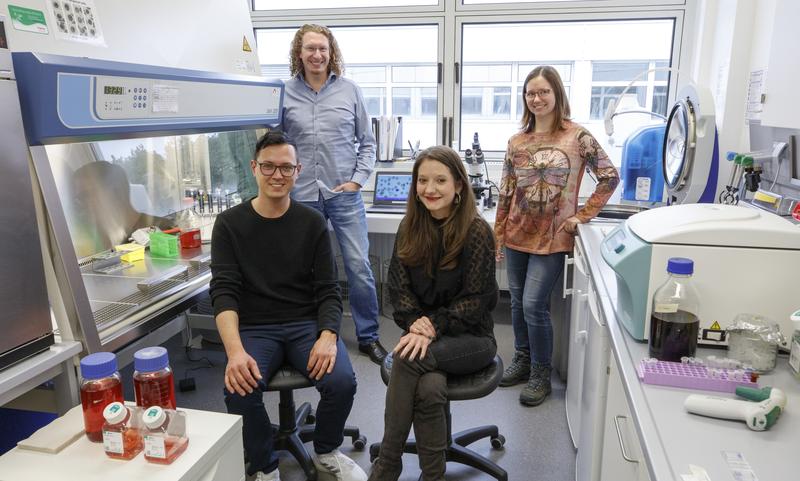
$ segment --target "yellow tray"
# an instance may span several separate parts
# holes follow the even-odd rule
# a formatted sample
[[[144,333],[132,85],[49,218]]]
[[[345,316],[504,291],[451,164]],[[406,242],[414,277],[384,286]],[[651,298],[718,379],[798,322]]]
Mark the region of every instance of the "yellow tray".
[[[113,248],[118,251],[127,253],[121,256],[121,260],[125,262],[132,263],[136,261],[144,260],[144,255],[145,249],[142,245],[134,243],[125,243],[127,244],[118,245]]]

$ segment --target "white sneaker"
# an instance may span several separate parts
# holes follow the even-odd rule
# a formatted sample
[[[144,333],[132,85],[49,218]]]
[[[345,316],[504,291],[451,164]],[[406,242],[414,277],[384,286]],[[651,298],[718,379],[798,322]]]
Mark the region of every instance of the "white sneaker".
[[[318,473],[328,475],[322,479],[333,479],[337,481],[367,481],[367,476],[363,469],[350,458],[341,453],[337,448],[329,453],[323,454],[319,454],[313,459]]]
[[[257,472],[255,477],[252,481],[280,481],[280,478],[278,468],[268,473],[261,472],[261,471]]]

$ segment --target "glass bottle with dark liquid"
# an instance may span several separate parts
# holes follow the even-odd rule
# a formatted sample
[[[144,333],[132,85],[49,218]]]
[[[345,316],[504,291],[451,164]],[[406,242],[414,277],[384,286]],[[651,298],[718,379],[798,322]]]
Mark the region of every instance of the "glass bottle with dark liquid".
[[[699,331],[699,319],[697,315],[699,311],[699,297],[690,280],[693,273],[693,262],[690,258],[669,258],[667,269],[669,275],[667,280],[654,294],[650,324],[649,347],[649,356],[660,360],[678,362],[685,356],[691,357],[695,355]]]

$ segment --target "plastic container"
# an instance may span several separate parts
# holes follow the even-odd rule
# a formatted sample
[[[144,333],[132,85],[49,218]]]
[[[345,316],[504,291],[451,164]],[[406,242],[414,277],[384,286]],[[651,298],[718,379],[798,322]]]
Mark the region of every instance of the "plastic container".
[[[129,408],[119,401],[107,405],[103,412],[105,420],[102,432],[104,449],[107,456],[116,459],[130,460],[143,450],[143,442],[140,427],[140,422],[136,410]]]
[[[105,352],[98,352],[84,357],[80,362],[82,380],[80,388],[81,401],[86,435],[90,441],[99,443],[103,441],[102,429],[105,421],[103,414],[105,407],[114,402],[124,402],[121,379],[117,367],[116,357],[113,353]]]
[[[116,251],[125,253],[120,257],[123,262],[131,263],[145,259],[144,258],[144,252],[145,248],[141,245],[136,243],[128,243],[114,246],[114,248]]]
[[[649,356],[662,361],[680,362],[681,357],[693,357],[696,351],[699,329],[699,320],[697,316],[699,309],[699,297],[691,281],[694,266],[692,259],[673,257],[668,260],[667,271],[669,275],[667,281],[658,288],[654,294],[650,326],[649,347]]]
[[[176,404],[173,372],[169,364],[168,354],[165,348],[156,346],[142,349],[134,353],[134,368],[133,379],[136,405],[143,408],[148,408],[152,406],[159,406],[166,409],[176,409]]]
[[[621,167],[620,174],[622,185],[622,199],[636,201],[659,202],[663,201],[664,189],[665,184],[663,176],[662,161],[662,149],[666,125],[662,124],[641,127],[627,138],[622,147]]]
[[[791,315],[790,320],[792,321],[794,328],[791,341],[789,363],[791,369],[796,379],[800,380],[800,309]]]
[[[183,411],[165,410],[157,406],[145,410],[142,416],[142,420],[145,427],[144,442],[145,459],[149,462],[159,464],[170,464],[182,453],[186,450],[189,441],[186,435],[186,417]]]
[[[166,234],[162,232],[152,232],[149,237],[151,242],[149,243],[151,255],[158,257],[176,257],[178,254],[178,239],[175,235]]]
[[[770,319],[757,314],[742,313],[737,315],[731,325],[727,327],[729,357],[750,365],[756,371],[762,373],[770,371],[776,366],[778,347],[785,339],[780,331],[780,326]]]
[[[201,234],[199,228],[194,228],[182,231],[179,237],[180,241],[180,247],[183,249],[197,248],[201,246]]]

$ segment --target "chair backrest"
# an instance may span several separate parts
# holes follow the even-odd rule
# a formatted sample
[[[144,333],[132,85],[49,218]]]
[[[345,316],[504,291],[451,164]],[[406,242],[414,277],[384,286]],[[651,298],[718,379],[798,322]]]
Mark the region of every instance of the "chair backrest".
[[[474,373],[463,375],[447,375],[448,396],[448,400],[464,400],[481,398],[489,394],[495,390],[499,383],[503,372],[503,363],[501,358],[497,354],[491,364],[481,370]],[[390,377],[393,360],[393,353],[389,353],[381,367],[381,376],[384,383],[388,384]]]

